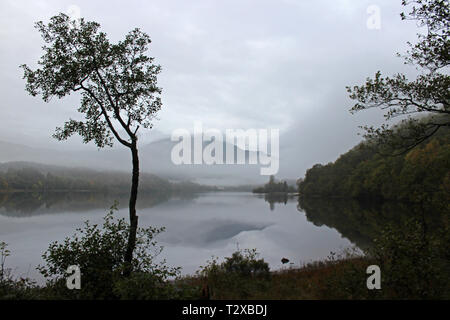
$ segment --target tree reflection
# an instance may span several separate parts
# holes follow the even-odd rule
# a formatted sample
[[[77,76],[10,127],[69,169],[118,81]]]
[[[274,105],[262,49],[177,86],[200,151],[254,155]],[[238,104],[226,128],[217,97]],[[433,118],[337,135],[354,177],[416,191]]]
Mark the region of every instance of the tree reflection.
[[[124,193],[101,193],[79,192],[59,192],[43,193],[19,192],[17,193],[6,193],[0,194],[0,215],[14,217],[25,217],[46,214],[56,214],[66,212],[83,212],[92,210],[109,208],[116,200],[118,203],[118,209],[126,208],[128,204],[128,195]],[[152,207],[167,201],[172,197],[184,199],[192,199],[197,196],[194,194],[182,194],[178,195],[169,193],[161,194],[141,193],[139,200],[137,204],[138,209],[142,209]]]
[[[275,208],[275,204],[278,203],[286,205],[288,201],[289,198],[293,199],[286,193],[266,193],[264,196],[264,200],[269,203],[270,210],[273,211]]]
[[[426,230],[437,230],[442,224],[446,216],[434,208],[425,208],[422,206],[397,202],[371,202],[346,199],[304,198],[300,197],[297,207],[299,211],[304,212],[308,220],[318,226],[325,225],[338,231],[356,245],[361,248],[366,248],[370,247],[374,239],[380,236],[380,232],[387,226],[400,230],[404,226],[404,222],[411,218],[415,218],[422,222],[423,226],[427,226]]]

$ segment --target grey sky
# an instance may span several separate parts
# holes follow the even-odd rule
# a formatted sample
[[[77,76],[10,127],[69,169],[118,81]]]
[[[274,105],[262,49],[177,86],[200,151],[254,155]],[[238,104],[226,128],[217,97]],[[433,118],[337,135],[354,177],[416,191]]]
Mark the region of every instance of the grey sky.
[[[348,111],[351,105],[345,90],[346,85],[361,84],[367,76],[372,76],[378,69],[389,74],[401,71],[413,76],[415,70],[405,65],[394,53],[406,51],[406,41],[415,41],[417,29],[414,22],[402,22],[398,14],[403,10],[400,0],[348,0],[220,1],[33,1],[1,0],[0,5],[0,117],[2,121],[0,140],[36,145],[48,144],[55,147],[91,148],[79,144],[77,137],[68,144],[59,143],[49,138],[54,128],[70,117],[78,117],[76,111],[77,99],[54,100],[48,104],[26,94],[19,64],[26,63],[33,66],[41,54],[41,38],[33,26],[35,21],[44,20],[75,5],[80,9],[82,17],[99,22],[111,39],[119,40],[129,31],[138,26],[153,38],[150,53],[163,68],[158,82],[163,89],[163,108],[153,130],[146,133],[142,140],[147,141],[180,127],[191,129],[195,120],[202,120],[204,127],[222,128],[279,128],[281,133],[281,175],[299,177],[307,167],[317,162],[332,161],[359,141],[357,125],[378,124],[382,119],[380,113],[375,111],[352,115]],[[377,5],[381,10],[381,30],[371,30],[366,27],[368,5]]]

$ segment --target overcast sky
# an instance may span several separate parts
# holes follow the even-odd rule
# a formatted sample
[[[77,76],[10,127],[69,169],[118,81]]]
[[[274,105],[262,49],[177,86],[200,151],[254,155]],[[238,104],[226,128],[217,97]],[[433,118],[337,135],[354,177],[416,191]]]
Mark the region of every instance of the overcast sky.
[[[379,69],[388,74],[401,71],[413,75],[414,70],[404,64],[394,53],[406,51],[406,41],[415,41],[417,29],[414,22],[402,22],[399,15],[402,11],[401,0],[366,1],[362,0],[325,0],[237,1],[231,0],[173,1],[37,1],[1,0],[0,5],[0,120],[0,140],[40,146],[87,148],[74,139],[68,144],[53,141],[50,137],[54,129],[70,117],[77,117],[77,99],[54,100],[46,105],[41,99],[26,95],[20,64],[25,63],[34,66],[41,55],[41,39],[33,24],[39,20],[47,21],[53,15],[78,9],[83,18],[99,22],[103,31],[114,41],[122,39],[127,32],[138,27],[150,35],[152,42],[149,53],[162,67],[159,83],[163,90],[163,108],[153,130],[142,136],[142,141],[149,141],[178,128],[192,129],[194,121],[202,121],[204,127],[224,129],[231,128],[280,128],[281,137],[280,144],[287,155],[285,160],[281,159],[281,172],[301,174],[309,166],[317,162],[331,161],[360,141],[358,125],[379,124],[382,120],[381,113],[373,111],[351,115],[347,110],[352,106],[344,86],[360,84]],[[367,28],[368,8],[372,4],[380,9],[381,29]]]

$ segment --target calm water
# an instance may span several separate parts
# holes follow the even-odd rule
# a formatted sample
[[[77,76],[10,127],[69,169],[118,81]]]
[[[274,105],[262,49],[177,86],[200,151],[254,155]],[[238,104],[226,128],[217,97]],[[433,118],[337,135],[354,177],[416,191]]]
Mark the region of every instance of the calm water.
[[[296,265],[314,260],[326,258],[331,251],[337,252],[354,245],[362,247],[368,244],[379,224],[384,224],[386,219],[392,219],[388,209],[378,208],[368,210],[349,202],[329,203],[318,201],[299,203],[297,198],[269,199],[249,193],[204,193],[196,196],[152,199],[142,195],[139,202],[139,226],[164,226],[167,230],[158,237],[159,243],[165,247],[160,258],[165,258],[169,266],[182,266],[182,274],[193,274],[202,265],[213,256],[221,258],[228,256],[237,249],[256,248],[273,270],[282,267],[281,258],[286,257]],[[13,268],[14,274],[29,276],[39,281],[43,280],[33,267],[42,263],[41,255],[52,241],[63,240],[65,236],[72,235],[77,227],[81,227],[86,219],[100,224],[107,208],[118,198],[120,205],[116,216],[127,217],[127,197],[84,194],[59,194],[48,196],[24,194],[0,195],[0,241],[7,242],[12,253],[6,262],[6,267]],[[396,215],[401,222],[401,214]],[[377,219],[373,219],[374,211]]]

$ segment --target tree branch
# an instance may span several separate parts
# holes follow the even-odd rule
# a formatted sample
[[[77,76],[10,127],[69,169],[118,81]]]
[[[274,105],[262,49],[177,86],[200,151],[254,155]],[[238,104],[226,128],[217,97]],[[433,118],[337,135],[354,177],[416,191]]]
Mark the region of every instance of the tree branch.
[[[128,125],[124,122],[120,115],[119,109],[117,105],[114,102],[109,92],[109,90],[98,69],[96,65],[96,70],[95,70],[103,88],[112,107],[115,115],[121,125],[125,130],[127,132],[131,139],[135,139],[135,136]],[[94,63],[95,65],[95,60]]]
[[[107,113],[107,111],[103,104],[101,102],[90,89],[81,85],[81,88],[87,92],[91,98],[93,98],[99,105],[102,111],[101,113],[104,117],[107,122],[109,127],[118,141],[125,146],[129,148],[131,148],[132,145],[121,137],[115,129]]]

